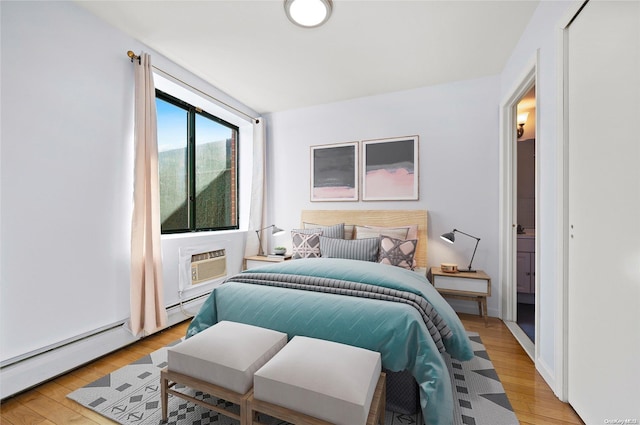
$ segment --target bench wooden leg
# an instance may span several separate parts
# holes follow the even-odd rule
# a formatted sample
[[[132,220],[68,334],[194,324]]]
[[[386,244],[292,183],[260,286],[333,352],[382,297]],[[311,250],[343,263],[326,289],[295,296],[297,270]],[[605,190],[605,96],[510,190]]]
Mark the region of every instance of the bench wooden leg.
[[[375,412],[374,416],[368,418],[367,425],[371,424],[374,425],[380,424],[381,425],[385,425],[386,397],[386,375],[383,371],[379,378],[374,395],[374,397],[372,401],[372,405],[370,409],[370,413]]]
[[[162,416],[162,420],[165,421],[167,420],[168,400],[168,391],[167,393],[168,385],[168,380],[164,371],[161,371],[161,398]]]
[[[383,378],[383,385],[381,403],[382,404],[381,409],[381,416],[380,425],[385,425],[386,399],[386,373]]]
[[[249,390],[242,398],[240,405],[240,419],[241,417],[240,425],[252,425],[253,421],[253,417],[250,414],[250,406],[249,399],[253,394],[253,389]]]

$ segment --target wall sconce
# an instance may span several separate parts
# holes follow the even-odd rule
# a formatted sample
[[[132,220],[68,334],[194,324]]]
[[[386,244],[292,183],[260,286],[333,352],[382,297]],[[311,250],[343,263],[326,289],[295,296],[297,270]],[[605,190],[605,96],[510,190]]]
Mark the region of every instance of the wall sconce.
[[[258,256],[266,256],[264,253],[260,236],[260,232],[265,229],[272,228],[272,232],[271,233],[272,235],[276,235],[280,234],[284,232],[284,230],[272,224],[272,225],[263,228],[255,231],[257,235],[259,242],[259,249]]]
[[[518,124],[517,131],[517,137],[519,138],[523,136],[524,132],[524,125],[526,124],[528,117],[529,113],[527,112],[523,112],[525,113],[518,114],[517,117],[517,126]]]
[[[287,17],[292,23],[305,28],[312,28],[320,26],[326,22],[330,18],[332,11],[332,0],[285,0],[284,3],[285,12]]]
[[[472,269],[472,263],[480,240],[481,239],[456,229],[452,229],[454,231],[441,235],[441,239],[449,243],[453,244],[455,241],[455,232],[460,233],[477,240],[476,241],[476,244],[467,270],[459,270],[466,272],[476,272],[476,270]]]

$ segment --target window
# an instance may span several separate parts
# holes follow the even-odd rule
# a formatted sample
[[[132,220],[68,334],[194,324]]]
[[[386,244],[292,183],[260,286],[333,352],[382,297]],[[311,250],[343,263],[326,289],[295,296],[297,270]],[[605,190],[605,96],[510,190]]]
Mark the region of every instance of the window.
[[[208,230],[238,229],[238,177],[238,127],[231,124],[162,91],[156,90],[157,125],[159,160],[160,198],[161,228],[163,234]]]

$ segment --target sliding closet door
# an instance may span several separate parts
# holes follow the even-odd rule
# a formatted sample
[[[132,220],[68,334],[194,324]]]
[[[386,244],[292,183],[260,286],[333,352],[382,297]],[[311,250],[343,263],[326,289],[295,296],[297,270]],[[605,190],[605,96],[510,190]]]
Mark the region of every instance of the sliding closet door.
[[[597,1],[591,0],[568,28],[568,77],[569,192],[568,385],[569,402],[587,424],[613,423],[613,419],[640,421],[640,114],[640,1]]]

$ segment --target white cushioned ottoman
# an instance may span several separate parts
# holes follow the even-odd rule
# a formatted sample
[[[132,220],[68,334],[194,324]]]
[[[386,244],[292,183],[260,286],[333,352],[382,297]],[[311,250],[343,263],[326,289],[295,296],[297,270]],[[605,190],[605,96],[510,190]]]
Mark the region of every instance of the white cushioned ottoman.
[[[168,370],[190,376],[196,377],[201,380],[222,386],[238,393],[245,394],[253,385],[253,374],[287,344],[287,334],[246,324],[226,321],[222,321],[177,345],[168,349]]]
[[[384,374],[381,374],[381,358],[379,353],[364,349],[334,342],[299,336],[295,336],[288,344],[260,369],[255,373],[253,395],[249,400],[249,419],[253,416],[254,411],[272,414],[279,412],[262,409],[264,402],[292,410],[294,415],[275,416],[293,423],[317,423],[313,421],[296,420],[296,412],[315,418],[325,422],[340,425],[363,425],[367,424],[375,392],[377,396],[374,406],[378,415],[375,420],[381,419],[384,424]]]
[[[253,385],[254,373],[287,344],[287,334],[246,324],[222,321],[168,349],[168,366],[161,372],[163,419],[166,419],[167,392],[194,402],[193,398],[169,388],[179,383],[241,405],[241,415],[229,414],[225,411],[220,411],[206,404],[203,406],[240,420],[245,406],[243,406]]]

